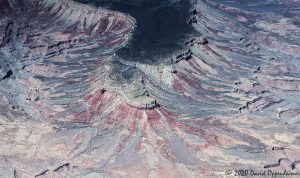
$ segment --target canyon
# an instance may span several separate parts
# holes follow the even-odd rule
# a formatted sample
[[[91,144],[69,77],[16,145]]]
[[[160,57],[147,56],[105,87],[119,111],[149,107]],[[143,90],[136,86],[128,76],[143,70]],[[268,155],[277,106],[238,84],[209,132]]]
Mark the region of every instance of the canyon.
[[[299,172],[300,164],[300,35],[300,2],[296,0],[271,0],[267,1],[221,0],[112,1],[66,0],[0,0],[0,166],[0,177],[28,178],[33,177],[147,177],[151,178],[208,177],[224,177],[227,170],[249,169],[258,172],[265,170]]]

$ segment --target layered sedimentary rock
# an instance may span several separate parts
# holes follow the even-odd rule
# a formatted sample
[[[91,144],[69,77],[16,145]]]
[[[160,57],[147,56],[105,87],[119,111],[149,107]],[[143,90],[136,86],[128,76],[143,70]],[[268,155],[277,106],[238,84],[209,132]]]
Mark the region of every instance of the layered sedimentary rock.
[[[299,121],[300,117],[299,40],[299,5],[297,1],[240,2],[224,1],[223,3],[203,0],[192,1],[191,16],[187,20],[200,34],[184,44],[187,50],[153,65],[146,63],[128,61],[117,56],[116,51],[125,46],[134,32],[135,22],[134,18],[124,14],[96,8],[67,0],[0,0],[0,128],[1,132],[0,161],[0,177],[178,177],[223,177],[226,170],[244,169],[282,171],[299,171],[300,151]],[[276,6],[265,11],[259,9]]]

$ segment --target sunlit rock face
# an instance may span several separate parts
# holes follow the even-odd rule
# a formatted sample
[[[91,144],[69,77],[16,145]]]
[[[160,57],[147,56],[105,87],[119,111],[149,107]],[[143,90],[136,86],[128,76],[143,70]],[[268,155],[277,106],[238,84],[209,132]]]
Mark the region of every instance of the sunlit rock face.
[[[300,136],[299,132],[300,106],[300,91],[299,2],[294,0],[244,1],[215,0],[211,1],[202,0],[186,2],[177,1],[164,1],[167,5],[184,3],[185,8],[175,7],[186,12],[182,13],[190,29],[186,34],[172,42],[180,45],[164,54],[158,53],[159,60],[148,58],[129,58],[119,52],[128,49],[140,32],[139,23],[147,23],[134,14],[100,5],[106,1],[36,0],[0,0],[0,128],[1,136],[0,156],[0,177],[152,177],[156,178],[167,177],[225,177],[225,170],[247,169],[297,172],[300,168]],[[150,1],[128,1],[127,5],[142,7]],[[146,53],[151,56],[152,48]],[[173,40],[171,35],[167,39]]]

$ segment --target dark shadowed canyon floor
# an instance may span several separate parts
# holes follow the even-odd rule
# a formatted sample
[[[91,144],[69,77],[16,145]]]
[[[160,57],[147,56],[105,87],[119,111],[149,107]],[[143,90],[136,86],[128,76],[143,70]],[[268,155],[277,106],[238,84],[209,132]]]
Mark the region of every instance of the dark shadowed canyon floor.
[[[105,8],[110,10],[122,12],[130,15],[136,19],[136,26],[132,38],[126,46],[116,52],[118,56],[125,60],[136,61],[147,63],[158,63],[164,61],[172,55],[174,55],[184,48],[184,42],[196,35],[196,31],[192,27],[187,21],[191,13],[192,7],[189,0],[181,0],[177,1],[167,0],[138,1],[134,2],[124,0],[118,1],[96,1],[82,0],[77,2],[82,2],[96,6]]]

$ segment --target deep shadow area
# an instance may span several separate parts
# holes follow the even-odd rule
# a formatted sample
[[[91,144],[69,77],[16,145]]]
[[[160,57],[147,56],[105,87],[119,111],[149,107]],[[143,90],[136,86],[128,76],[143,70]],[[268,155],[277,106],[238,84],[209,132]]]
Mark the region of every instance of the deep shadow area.
[[[126,60],[143,62],[144,63],[151,63],[160,62],[164,57],[168,57],[175,51],[182,49],[184,41],[190,37],[196,34],[195,30],[187,22],[191,6],[189,0],[134,0],[105,1],[97,0],[99,1],[85,0],[77,0],[78,2],[85,3],[104,8],[129,14],[137,20],[137,26],[134,32],[131,40],[127,46],[117,51],[117,55]]]

